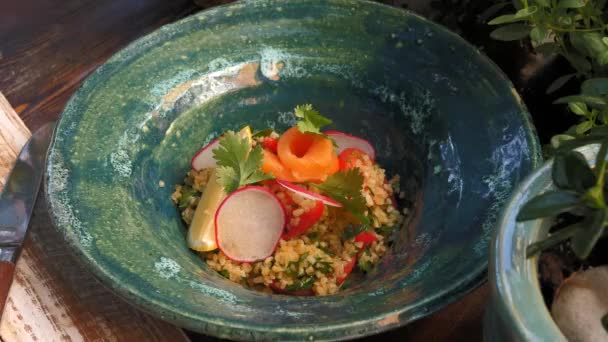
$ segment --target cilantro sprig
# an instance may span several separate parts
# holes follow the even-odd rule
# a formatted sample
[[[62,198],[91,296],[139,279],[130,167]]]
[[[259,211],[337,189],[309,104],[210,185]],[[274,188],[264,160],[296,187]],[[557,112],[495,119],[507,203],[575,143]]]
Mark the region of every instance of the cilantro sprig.
[[[320,130],[323,127],[329,125],[333,122],[332,120],[323,116],[317,111],[309,104],[304,105],[299,105],[295,107],[294,112],[295,116],[301,119],[297,124],[298,130],[303,133],[307,133],[322,134]]]
[[[366,202],[362,194],[363,184],[364,179],[358,167],[346,170],[341,170],[328,177],[323,183],[318,184],[310,183],[310,185],[319,189],[327,196],[341,203],[343,207],[361,221],[363,225],[368,226],[372,223],[365,213],[367,210]]]
[[[273,179],[272,175],[263,173],[261,169],[263,154],[261,147],[258,145],[253,149],[248,139],[242,138],[237,134],[233,132],[227,132],[220,140],[219,146],[212,151],[218,166],[216,173],[218,182],[228,194],[245,185],[257,183],[269,179]]]

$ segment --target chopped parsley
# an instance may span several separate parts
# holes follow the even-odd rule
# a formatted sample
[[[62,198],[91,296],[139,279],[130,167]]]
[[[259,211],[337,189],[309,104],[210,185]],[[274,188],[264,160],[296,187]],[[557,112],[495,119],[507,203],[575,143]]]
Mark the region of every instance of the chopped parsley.
[[[292,284],[287,286],[285,289],[287,291],[296,291],[307,290],[311,289],[314,283],[314,277],[310,276],[302,279],[298,280]]]

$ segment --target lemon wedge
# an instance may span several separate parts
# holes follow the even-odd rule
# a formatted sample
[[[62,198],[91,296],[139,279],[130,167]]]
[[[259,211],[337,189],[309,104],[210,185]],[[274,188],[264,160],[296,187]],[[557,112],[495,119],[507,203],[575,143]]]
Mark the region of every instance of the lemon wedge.
[[[187,242],[190,249],[201,252],[207,252],[212,251],[218,248],[215,235],[215,214],[219,206],[227,195],[222,186],[217,181],[216,171],[214,168],[210,175],[208,183],[197,206],[187,234]],[[251,144],[253,140],[250,126],[244,126],[238,133],[241,138],[246,138]]]

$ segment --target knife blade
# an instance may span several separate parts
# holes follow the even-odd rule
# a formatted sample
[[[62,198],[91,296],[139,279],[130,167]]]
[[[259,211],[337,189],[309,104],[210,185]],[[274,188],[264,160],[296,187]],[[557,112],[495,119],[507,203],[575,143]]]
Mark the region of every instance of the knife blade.
[[[3,312],[7,296],[12,282],[14,269],[22,244],[25,239],[30,219],[37,197],[45,167],[47,151],[55,126],[55,122],[50,122],[38,129],[31,137],[22,149],[8,177],[3,190],[0,194],[0,319]]]

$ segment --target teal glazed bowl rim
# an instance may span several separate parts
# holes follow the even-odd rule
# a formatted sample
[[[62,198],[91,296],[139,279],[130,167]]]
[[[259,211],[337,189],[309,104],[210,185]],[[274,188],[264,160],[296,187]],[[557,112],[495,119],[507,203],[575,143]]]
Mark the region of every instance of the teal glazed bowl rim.
[[[490,310],[492,310],[485,327],[486,338],[491,339],[491,335],[497,333],[497,328],[505,332],[509,331],[517,340],[528,341],[567,341],[554,321],[544,301],[538,279],[538,256],[527,258],[526,253],[527,246],[545,237],[551,225],[548,220],[537,220],[522,222],[517,222],[516,217],[522,206],[528,201],[537,195],[553,188],[551,172],[553,163],[552,158],[540,168],[531,174],[517,187],[505,208],[502,217],[498,222],[498,226],[491,250],[490,280],[492,295]],[[598,144],[593,144],[576,149],[583,154],[588,162],[593,166],[595,162],[599,148]],[[498,328],[492,325],[499,324]]]
[[[462,277],[456,282],[448,284],[441,290],[412,305],[395,308],[382,314],[341,323],[331,323],[321,326],[312,327],[308,325],[277,329],[267,325],[247,324],[215,318],[212,313],[202,318],[186,312],[177,312],[164,302],[154,297],[130,283],[123,283],[110,270],[102,268],[80,245],[74,235],[64,234],[67,242],[74,253],[101,282],[120,295],[144,310],[160,318],[192,330],[199,331],[222,337],[229,337],[243,338],[243,334],[250,333],[257,338],[266,339],[274,338],[295,339],[304,336],[317,339],[344,339],[373,334],[391,329],[428,315],[459,299],[485,281],[488,263],[487,259]],[[137,51],[145,51],[146,47],[156,42],[163,41],[193,20],[203,20],[230,10],[238,10],[249,5],[263,3],[278,4],[282,2],[264,0],[244,1],[216,7],[196,14],[171,24],[135,41],[115,55],[90,76],[72,97],[66,106],[58,125],[50,150],[56,149],[58,130],[67,129],[66,115],[76,110],[73,104],[86,98],[90,89],[102,75],[120,67],[120,61]],[[484,62],[513,93],[504,96],[514,96],[517,100],[518,114],[523,123],[527,141],[530,146],[531,163],[535,168],[541,160],[538,139],[528,113],[508,78],[504,74],[491,60],[484,58]],[[371,10],[388,11],[404,20],[413,20],[422,23],[473,51],[478,50],[457,35],[441,26],[409,12],[373,2],[349,0],[333,0],[326,3],[366,6]],[[49,163],[45,174],[46,180],[46,194],[53,224],[63,232],[61,221],[57,214],[59,208],[54,193],[58,189],[51,189],[52,177],[58,175],[52,171],[53,164]],[[239,330],[241,334],[232,334],[230,330]]]

